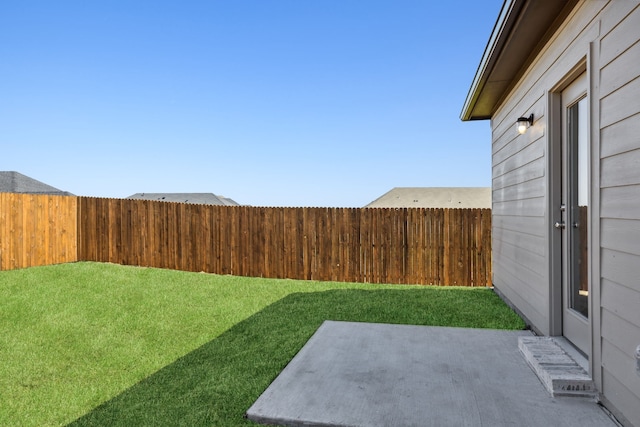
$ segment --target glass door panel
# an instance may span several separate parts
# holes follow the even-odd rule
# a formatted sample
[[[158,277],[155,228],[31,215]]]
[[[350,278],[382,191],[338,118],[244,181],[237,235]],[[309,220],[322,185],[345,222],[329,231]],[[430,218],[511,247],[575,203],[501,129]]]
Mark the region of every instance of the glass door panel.
[[[569,290],[569,307],[584,316],[588,318],[588,298],[589,294],[588,275],[588,241],[587,226],[589,222],[588,213],[589,185],[588,176],[588,151],[586,110],[587,104],[586,98],[582,98],[575,104],[568,108],[568,136],[569,174],[568,178],[569,190],[569,217],[568,228],[570,251],[569,257],[570,261]]]
[[[563,301],[562,318],[562,327],[563,335],[585,354],[589,354],[591,331],[589,316],[589,220],[590,180],[590,147],[589,143],[587,81],[585,73],[574,80],[562,93],[562,121],[561,180],[556,181],[560,187],[561,199],[560,210],[562,221],[554,225],[561,234],[562,296]]]

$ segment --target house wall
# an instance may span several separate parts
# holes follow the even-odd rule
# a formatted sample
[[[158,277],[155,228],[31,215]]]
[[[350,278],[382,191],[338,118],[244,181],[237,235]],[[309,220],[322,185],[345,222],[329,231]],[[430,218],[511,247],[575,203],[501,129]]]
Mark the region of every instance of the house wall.
[[[550,184],[555,177],[549,153],[557,139],[553,134],[553,98],[568,82],[568,77],[582,66],[588,70],[592,153],[591,288],[593,329],[591,362],[593,376],[606,404],[626,424],[640,426],[640,373],[636,372],[634,354],[640,342],[640,7],[638,1],[581,1],[525,71],[492,117],[493,223],[493,256],[494,286],[523,314],[536,330],[544,334],[558,334],[553,306],[558,291],[551,260],[554,214],[551,210]],[[531,113],[535,116],[535,124],[521,137],[515,130],[515,119]]]
[[[600,148],[600,184],[601,214],[600,221],[601,245],[601,296],[602,390],[606,398],[619,408],[634,425],[640,426],[640,372],[636,372],[633,355],[640,342],[640,7],[637,2],[613,2],[607,15],[612,22],[603,29],[600,44]]]

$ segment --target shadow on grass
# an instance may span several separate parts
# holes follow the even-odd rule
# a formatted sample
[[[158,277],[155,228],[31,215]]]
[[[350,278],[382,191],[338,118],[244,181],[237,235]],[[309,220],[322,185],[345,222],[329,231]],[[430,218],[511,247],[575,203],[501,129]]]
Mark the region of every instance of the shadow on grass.
[[[331,320],[504,329],[521,329],[525,326],[521,319],[488,289],[471,289],[426,288],[422,289],[376,290],[333,290],[321,292],[291,294],[234,326],[220,336],[179,359],[73,422],[72,426],[198,425],[230,426],[255,425],[242,417],[244,413],[303,346],[324,320]]]

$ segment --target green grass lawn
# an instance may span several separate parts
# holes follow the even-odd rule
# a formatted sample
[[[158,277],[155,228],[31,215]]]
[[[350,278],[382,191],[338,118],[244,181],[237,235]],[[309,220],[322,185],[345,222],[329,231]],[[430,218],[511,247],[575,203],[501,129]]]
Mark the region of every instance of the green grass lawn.
[[[243,414],[325,320],[334,320],[488,328],[522,329],[525,323],[489,289],[427,287],[391,285],[372,285],[234,277],[93,263],[76,263],[0,272],[0,425],[40,426],[73,424],[77,426],[194,425],[237,426],[253,424],[243,418]]]

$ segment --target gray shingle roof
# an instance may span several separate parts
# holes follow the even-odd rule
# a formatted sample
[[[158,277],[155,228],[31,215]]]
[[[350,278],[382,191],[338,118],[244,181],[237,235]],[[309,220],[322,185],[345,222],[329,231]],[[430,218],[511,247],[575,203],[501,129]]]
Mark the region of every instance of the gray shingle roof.
[[[61,190],[15,171],[0,171],[0,192],[14,193],[37,194],[66,195],[72,195],[71,193]]]
[[[222,196],[218,196],[212,193],[137,193],[127,197],[128,199],[151,200],[184,203],[217,205],[232,206],[239,206],[239,204],[233,200]]]
[[[396,187],[364,207],[384,207],[388,208],[401,207],[438,208],[491,208],[491,187]]]

